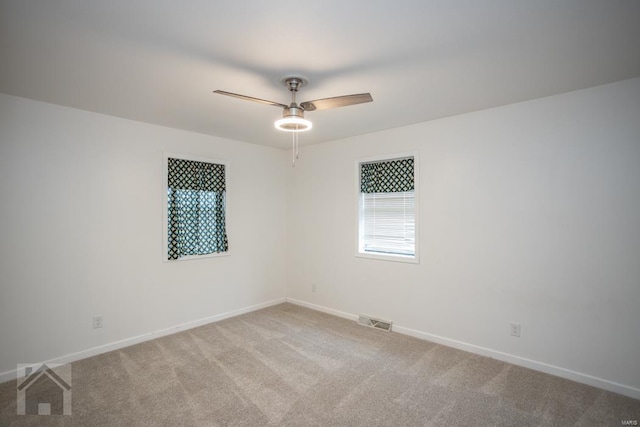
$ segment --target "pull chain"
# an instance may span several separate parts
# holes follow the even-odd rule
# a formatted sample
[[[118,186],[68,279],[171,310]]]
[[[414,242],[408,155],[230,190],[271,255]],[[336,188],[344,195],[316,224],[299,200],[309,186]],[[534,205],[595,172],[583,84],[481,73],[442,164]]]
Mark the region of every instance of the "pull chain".
[[[299,148],[298,133],[299,133],[298,129],[298,125],[296,123],[296,130],[292,132],[292,167],[295,167],[296,159],[298,159],[299,155]]]

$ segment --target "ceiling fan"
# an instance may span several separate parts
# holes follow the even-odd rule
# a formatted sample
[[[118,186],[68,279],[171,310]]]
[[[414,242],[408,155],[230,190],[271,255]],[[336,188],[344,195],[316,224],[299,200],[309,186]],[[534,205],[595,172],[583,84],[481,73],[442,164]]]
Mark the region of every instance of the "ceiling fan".
[[[298,145],[297,136],[298,132],[309,130],[312,128],[312,123],[308,120],[304,118],[305,111],[315,111],[372,102],[373,100],[370,93],[366,93],[347,95],[302,102],[303,103],[297,104],[296,99],[296,93],[303,86],[308,85],[308,80],[302,77],[294,76],[283,77],[282,82],[288,89],[291,93],[291,103],[287,105],[280,103],[215,89],[214,93],[233,97],[245,100],[282,108],[283,110],[283,117],[275,122],[275,127],[280,130],[293,132],[294,166],[298,153]]]

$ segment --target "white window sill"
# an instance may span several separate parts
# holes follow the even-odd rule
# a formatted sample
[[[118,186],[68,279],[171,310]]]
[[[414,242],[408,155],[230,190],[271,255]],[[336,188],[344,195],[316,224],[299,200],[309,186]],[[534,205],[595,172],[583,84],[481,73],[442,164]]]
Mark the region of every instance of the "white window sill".
[[[409,256],[403,255],[387,254],[368,252],[360,252],[360,251],[355,254],[356,257],[372,259],[387,261],[407,263],[419,264],[419,258],[416,256]]]
[[[215,258],[229,256],[229,251],[225,252],[208,254],[204,255],[193,255],[189,256],[181,257],[177,259],[164,259],[163,262],[170,263],[182,261],[200,260],[203,259]]]

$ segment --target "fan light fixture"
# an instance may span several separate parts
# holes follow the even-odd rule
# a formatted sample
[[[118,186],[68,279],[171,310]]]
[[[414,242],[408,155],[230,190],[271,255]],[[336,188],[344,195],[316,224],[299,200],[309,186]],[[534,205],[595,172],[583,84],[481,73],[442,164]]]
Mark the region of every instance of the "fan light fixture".
[[[276,121],[275,124],[276,129],[289,132],[297,132],[310,130],[312,127],[312,122],[304,118],[304,111],[303,109],[292,106],[284,109],[283,118]]]

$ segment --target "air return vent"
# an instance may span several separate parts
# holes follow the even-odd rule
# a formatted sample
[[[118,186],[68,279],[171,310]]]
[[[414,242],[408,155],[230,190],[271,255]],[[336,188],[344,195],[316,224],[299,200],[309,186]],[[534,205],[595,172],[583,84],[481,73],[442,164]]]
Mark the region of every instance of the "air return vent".
[[[374,318],[370,316],[361,314],[359,317],[357,322],[361,325],[375,328],[390,332],[392,327],[392,322],[380,319]]]

